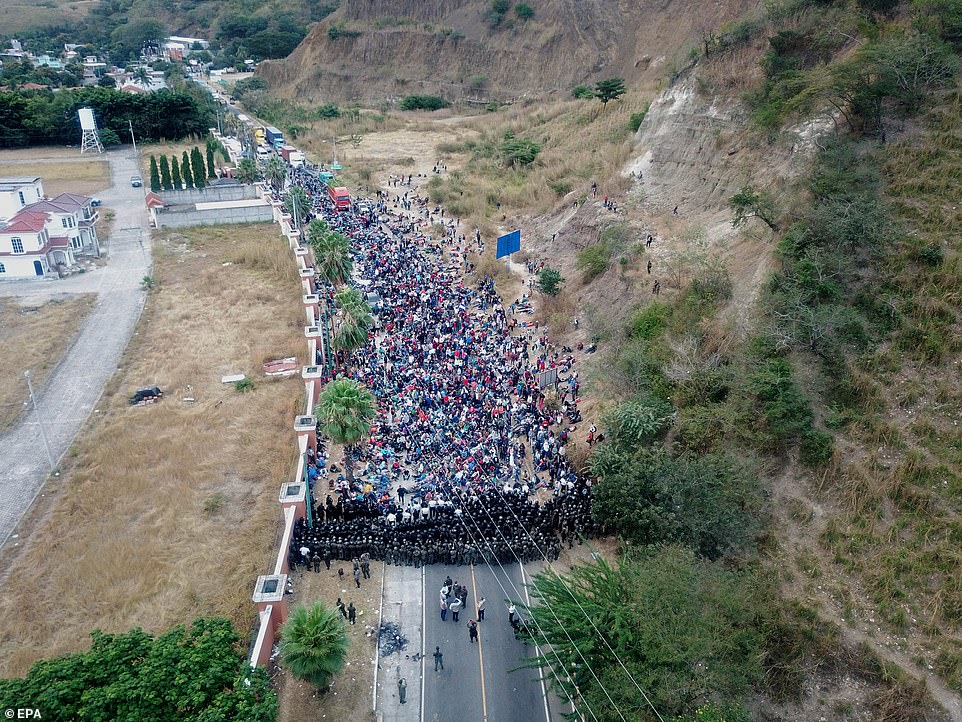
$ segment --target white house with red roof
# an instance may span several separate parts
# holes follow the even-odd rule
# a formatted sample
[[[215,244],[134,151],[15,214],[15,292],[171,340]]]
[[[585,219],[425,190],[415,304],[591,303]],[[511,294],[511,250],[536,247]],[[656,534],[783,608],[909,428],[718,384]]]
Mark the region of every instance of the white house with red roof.
[[[0,280],[13,278],[40,277],[66,270],[75,265],[79,256],[99,256],[99,242],[95,226],[99,216],[90,197],[77,194],[63,193],[53,198],[44,197],[40,179],[0,178],[0,223]]]

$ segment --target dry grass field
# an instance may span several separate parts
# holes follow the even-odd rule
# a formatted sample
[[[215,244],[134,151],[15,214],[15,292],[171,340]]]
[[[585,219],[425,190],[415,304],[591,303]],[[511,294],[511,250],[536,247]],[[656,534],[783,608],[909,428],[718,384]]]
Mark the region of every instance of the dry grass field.
[[[95,302],[95,294],[83,294],[77,296],[55,299],[39,304],[0,297],[0,366],[4,371],[0,376],[0,431],[8,427],[21,413],[28,398],[28,393],[23,374],[23,370],[31,370],[35,390],[40,388],[68,349]]]
[[[278,722],[302,722],[310,720],[373,722],[372,703],[373,671],[372,661],[376,650],[376,635],[381,592],[382,563],[374,562],[371,566],[371,578],[363,581],[361,589],[355,589],[349,562],[334,562],[329,572],[322,564],[320,573],[299,571],[294,573],[295,594],[291,601],[292,607],[321,600],[332,608],[339,596],[346,604],[353,602],[358,611],[357,624],[348,626],[349,647],[346,666],[342,672],[334,678],[331,688],[323,694],[318,693],[309,683],[294,678],[282,669],[278,675],[280,707]],[[340,582],[336,572],[339,566],[344,568],[346,576]]]
[[[25,157],[17,155],[20,151],[4,151],[0,156],[0,176],[40,176],[43,180],[44,192],[52,197],[64,192],[68,192],[89,195],[95,194],[111,186],[109,163],[105,160],[94,160],[46,155],[46,149],[37,149],[36,156],[41,162],[31,162]],[[79,152],[74,150],[75,155]]]
[[[91,423],[65,459],[64,472],[33,511],[16,548],[8,548],[0,610],[0,676],[23,674],[35,660],[85,648],[92,628],[120,631],[138,626],[158,631],[201,615],[228,615],[244,636],[255,619],[250,597],[255,577],[269,568],[274,557],[279,520],[277,489],[293,465],[291,418],[302,406],[303,388],[299,378],[267,381],[260,373],[260,364],[269,357],[303,354],[301,291],[286,244],[271,224],[190,229],[183,236],[162,231],[155,236],[155,286],[131,344]],[[155,383],[168,393],[160,403],[141,407],[128,407],[127,396],[137,388]],[[223,373],[245,372],[257,386],[244,394],[219,382]]]

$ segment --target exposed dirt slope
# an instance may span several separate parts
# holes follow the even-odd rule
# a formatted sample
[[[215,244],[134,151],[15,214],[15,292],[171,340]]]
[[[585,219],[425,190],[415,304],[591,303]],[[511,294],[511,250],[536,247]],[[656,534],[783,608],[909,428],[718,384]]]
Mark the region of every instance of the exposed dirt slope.
[[[548,93],[567,94],[576,83],[612,76],[624,76],[634,85],[662,80],[674,64],[683,64],[687,49],[699,43],[702,29],[714,28],[761,4],[758,0],[716,0],[707,4],[686,0],[643,0],[637,3],[614,0],[548,0],[535,6],[535,18],[521,22],[511,10],[494,29],[489,19],[491,4],[482,0],[404,0],[389,3],[384,0],[348,3],[313,29],[291,57],[263,64],[259,72],[282,94],[304,100],[381,100],[385,97],[429,92],[451,98],[511,98]],[[331,37],[334,26],[359,35]]]

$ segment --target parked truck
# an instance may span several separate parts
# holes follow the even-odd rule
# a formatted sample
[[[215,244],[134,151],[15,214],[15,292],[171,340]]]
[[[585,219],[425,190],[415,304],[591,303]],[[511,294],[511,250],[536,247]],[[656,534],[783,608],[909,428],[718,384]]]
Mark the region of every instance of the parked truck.
[[[340,211],[349,209],[351,205],[351,202],[349,194],[346,188],[332,185],[328,185],[328,193],[330,198],[334,204],[336,210]]]
[[[285,145],[281,147],[280,152],[281,156],[293,167],[300,167],[304,165],[305,161],[304,153],[289,145]]]
[[[276,150],[280,149],[284,144],[284,138],[282,132],[274,126],[268,126],[265,130],[267,143],[270,145]]]

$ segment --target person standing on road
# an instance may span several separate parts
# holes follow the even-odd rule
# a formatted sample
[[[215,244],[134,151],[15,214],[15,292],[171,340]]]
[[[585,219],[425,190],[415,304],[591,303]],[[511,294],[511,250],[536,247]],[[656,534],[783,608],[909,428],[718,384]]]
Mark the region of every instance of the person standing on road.
[[[353,625],[356,623],[356,609],[353,604],[353,602],[350,602],[347,608],[347,617],[350,624]]]
[[[477,605],[478,619],[479,622],[484,620],[485,609],[486,599],[482,596]]]
[[[440,610],[441,622],[446,621],[446,616],[448,609],[448,605],[446,599],[442,598],[440,601]]]
[[[461,598],[455,597],[450,604],[450,611],[452,612],[452,616],[453,622],[458,623],[459,619],[459,614],[463,605]]]
[[[435,671],[443,670],[443,653],[440,652],[440,648],[436,645],[436,650],[433,655],[435,662]]]
[[[516,607],[513,603],[509,603],[508,610],[509,624],[514,625],[516,611]]]
[[[359,567],[354,567],[354,578],[356,585],[358,589],[360,588],[361,584],[360,585],[361,572]]]
[[[398,680],[398,689],[400,704],[406,704],[406,690],[407,686],[406,681],[403,677]]]
[[[471,644],[478,640],[478,634],[477,623],[473,620],[471,620],[468,625],[469,637]]]

